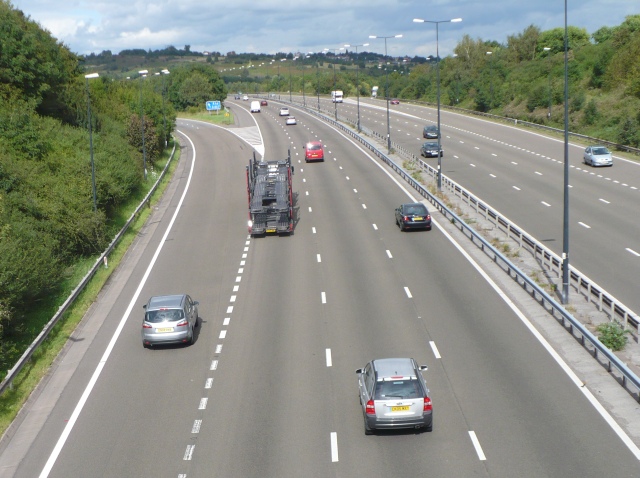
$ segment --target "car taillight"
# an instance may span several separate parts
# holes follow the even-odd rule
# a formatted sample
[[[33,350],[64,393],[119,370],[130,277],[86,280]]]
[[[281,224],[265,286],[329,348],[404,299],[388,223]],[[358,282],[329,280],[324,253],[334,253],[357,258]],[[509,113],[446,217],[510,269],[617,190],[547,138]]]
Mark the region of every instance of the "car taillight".
[[[188,325],[188,321],[185,319],[184,319],[177,324],[175,325],[178,327],[182,326],[186,326]]]
[[[404,216],[403,219],[406,223],[407,220],[408,222],[410,218],[408,216]]]
[[[152,328],[152,326],[145,322],[142,324],[142,328]]]
[[[427,220],[430,220],[431,218],[430,214],[429,216],[428,214],[426,217]]]
[[[423,410],[424,412],[431,411],[432,411],[432,403],[430,398],[428,397],[424,397],[424,401]]]
[[[369,400],[366,405],[366,414],[371,415],[375,415],[375,407],[374,402],[373,400]]]

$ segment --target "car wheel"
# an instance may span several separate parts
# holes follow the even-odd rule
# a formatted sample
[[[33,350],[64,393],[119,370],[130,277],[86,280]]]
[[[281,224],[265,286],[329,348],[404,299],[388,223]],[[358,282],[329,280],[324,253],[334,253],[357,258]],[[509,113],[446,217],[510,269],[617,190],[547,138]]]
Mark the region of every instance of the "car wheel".
[[[364,431],[365,435],[371,435],[373,434],[373,430],[368,426],[366,419],[364,419]]]
[[[405,231],[405,227],[403,222],[400,222],[399,225],[401,231]]]
[[[188,343],[189,345],[193,345],[195,341],[195,336],[194,329],[192,326],[191,330],[191,334]]]

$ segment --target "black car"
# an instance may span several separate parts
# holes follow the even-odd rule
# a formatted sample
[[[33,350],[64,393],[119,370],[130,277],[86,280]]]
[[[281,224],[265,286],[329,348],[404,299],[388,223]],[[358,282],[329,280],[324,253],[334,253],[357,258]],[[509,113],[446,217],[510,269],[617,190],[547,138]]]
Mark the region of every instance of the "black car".
[[[395,209],[395,221],[402,231],[409,229],[431,229],[431,217],[426,206],[421,203],[407,203],[401,205]]]
[[[426,157],[438,157],[438,143],[434,142],[425,142],[422,146],[420,152],[421,152],[421,156]],[[440,146],[440,155],[442,158],[443,154],[442,146]]]
[[[429,139],[436,139],[441,136],[440,135],[438,129],[435,125],[428,125],[430,126],[425,126],[423,130],[423,137]]]

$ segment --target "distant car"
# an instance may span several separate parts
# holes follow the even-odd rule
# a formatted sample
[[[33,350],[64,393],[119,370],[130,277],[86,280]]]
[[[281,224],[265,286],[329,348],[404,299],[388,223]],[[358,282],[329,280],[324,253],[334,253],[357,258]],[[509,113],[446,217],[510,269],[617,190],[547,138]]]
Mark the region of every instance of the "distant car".
[[[279,112],[279,116],[287,116],[291,113],[289,113],[289,108],[287,107],[281,107]]]
[[[420,150],[421,156],[426,157],[438,157],[438,142],[425,142],[422,146]],[[441,145],[440,148],[440,154],[441,158],[443,155],[443,150]]]
[[[592,166],[613,166],[612,153],[604,146],[598,145],[596,146],[591,146],[586,148],[584,152],[583,158],[585,163]]]
[[[297,123],[296,118],[293,116],[288,116],[286,119],[286,125],[296,125]]]
[[[160,344],[182,343],[191,344],[195,341],[195,330],[198,325],[198,301],[194,301],[188,294],[156,296],[150,298],[147,304],[143,306],[145,310],[141,332],[143,346],[148,347]]]
[[[405,203],[395,209],[395,220],[401,231],[404,231],[408,229],[431,229],[431,217],[426,206],[422,203]]]
[[[243,101],[247,101],[249,99],[248,96],[249,95],[244,94],[246,95],[243,95],[242,99]]]
[[[436,139],[440,136],[439,133],[438,128],[434,125],[429,125],[424,127],[423,132],[423,137],[429,139]]]
[[[377,430],[386,429],[423,429],[429,432],[433,430],[433,406],[426,383],[421,372],[428,370],[426,365],[419,366],[413,358],[387,358],[370,361],[364,368],[355,370],[358,375],[359,396],[364,420],[364,429],[365,435],[370,435]]]
[[[268,104],[267,100],[261,100],[260,105],[263,106],[268,106]]]
[[[239,100],[241,99],[241,95],[237,94],[235,96],[234,94],[234,98],[235,100]]]
[[[305,162],[314,161],[324,161],[324,152],[322,144],[320,141],[312,141],[307,143],[304,147],[305,151]]]
[[[397,99],[391,99],[389,104],[396,105],[400,104],[400,101]]]

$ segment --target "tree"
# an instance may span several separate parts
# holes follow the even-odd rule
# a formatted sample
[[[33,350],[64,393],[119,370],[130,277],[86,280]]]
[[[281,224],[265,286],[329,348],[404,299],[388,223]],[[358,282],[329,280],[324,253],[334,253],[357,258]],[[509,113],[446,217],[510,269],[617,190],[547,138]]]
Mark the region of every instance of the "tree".
[[[512,61],[518,63],[534,59],[538,51],[538,41],[540,34],[540,29],[534,25],[530,25],[521,33],[515,36],[512,35],[507,37],[507,46],[511,62]]]

